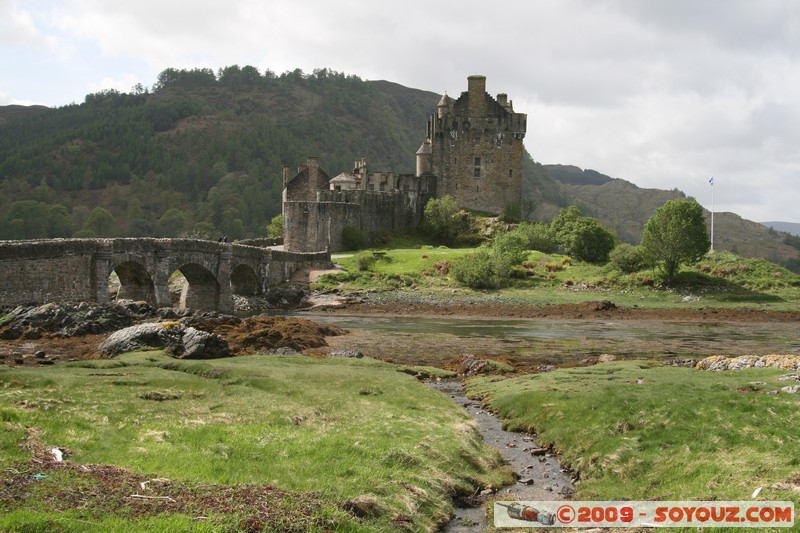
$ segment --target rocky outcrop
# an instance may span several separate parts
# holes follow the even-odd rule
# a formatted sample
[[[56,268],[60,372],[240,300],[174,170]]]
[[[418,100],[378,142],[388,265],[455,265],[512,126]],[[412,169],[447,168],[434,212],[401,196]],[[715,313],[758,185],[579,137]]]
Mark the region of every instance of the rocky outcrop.
[[[778,368],[788,370],[800,370],[800,356],[792,354],[772,354],[763,356],[749,355],[734,357],[729,357],[721,355],[713,356],[700,360],[695,367],[700,370],[716,371],[733,370],[738,370],[748,368]]]
[[[189,327],[177,322],[161,322],[157,323],[145,323],[125,328],[110,335],[98,348],[101,357],[112,358],[120,354],[146,348],[154,348],[165,349],[174,357],[184,359],[202,359],[226,357],[231,356],[227,341],[218,335]]]
[[[91,334],[108,333],[157,316],[156,310],[143,302],[121,302],[117,304],[105,305],[86,303],[49,303],[32,307],[19,307],[12,309],[4,319],[3,324],[0,328],[0,339],[7,340],[22,338],[37,339],[46,334],[55,337],[70,337]]]

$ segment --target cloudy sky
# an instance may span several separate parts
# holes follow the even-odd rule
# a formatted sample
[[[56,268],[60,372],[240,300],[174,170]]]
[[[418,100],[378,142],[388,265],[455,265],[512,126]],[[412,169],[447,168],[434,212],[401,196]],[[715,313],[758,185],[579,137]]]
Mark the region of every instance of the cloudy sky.
[[[298,68],[308,72],[325,67],[371,80],[386,79],[406,86],[458,96],[470,74],[486,74],[489,93],[507,92],[517,111],[528,113],[527,149],[538,162],[572,164],[628,180],[643,188],[680,189],[711,209],[712,193],[708,180],[714,175],[714,210],[734,212],[752,220],[800,221],[800,2],[791,0],[509,0],[502,2],[443,0],[389,2],[364,0],[139,0],[131,3],[103,0],[0,0],[0,104],[41,104],[56,106],[82,102],[85,94],[109,88],[127,91],[138,82],[150,87],[162,69],[250,65],[280,73]]]

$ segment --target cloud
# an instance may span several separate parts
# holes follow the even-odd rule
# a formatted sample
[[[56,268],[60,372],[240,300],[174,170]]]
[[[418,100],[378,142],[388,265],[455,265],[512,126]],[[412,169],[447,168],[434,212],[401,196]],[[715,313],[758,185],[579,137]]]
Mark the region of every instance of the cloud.
[[[8,0],[1,0],[0,5],[0,42],[7,46],[18,48],[51,49],[57,45],[57,39],[53,36],[42,33],[34,21],[34,17],[29,11],[21,9],[16,1]]]

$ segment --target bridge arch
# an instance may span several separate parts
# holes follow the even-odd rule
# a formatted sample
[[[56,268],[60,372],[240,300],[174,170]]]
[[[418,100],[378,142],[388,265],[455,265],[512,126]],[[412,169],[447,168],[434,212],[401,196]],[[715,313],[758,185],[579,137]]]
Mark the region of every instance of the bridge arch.
[[[144,301],[152,305],[156,305],[155,289],[155,285],[151,276],[144,264],[138,261],[128,260],[117,264],[113,269],[117,276],[119,281],[119,287],[116,293],[116,300],[125,299],[139,301]]]
[[[195,263],[188,263],[178,267],[176,270],[180,271],[186,280],[186,283],[181,292],[179,304],[179,309],[210,309],[214,310],[219,309],[220,297],[221,289],[220,284],[214,274],[202,265]]]
[[[230,277],[231,293],[244,296],[254,296],[262,293],[261,285],[259,281],[259,277],[256,272],[251,266],[244,264],[238,264],[231,272]]]

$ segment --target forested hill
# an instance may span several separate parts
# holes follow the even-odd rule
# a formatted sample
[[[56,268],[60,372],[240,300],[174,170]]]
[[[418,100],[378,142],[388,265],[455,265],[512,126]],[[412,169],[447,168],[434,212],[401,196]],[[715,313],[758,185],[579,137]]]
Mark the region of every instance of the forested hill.
[[[439,95],[382,81],[371,82],[323,69],[307,75],[298,70],[278,75],[248,67],[232,66],[215,73],[208,69],[180,70],[168,69],[161,73],[151,91],[140,86],[130,93],[108,91],[87,95],[83,103],[54,109],[11,106],[0,108],[0,239],[75,236],[171,236],[191,234],[213,238],[224,233],[233,238],[263,235],[270,218],[280,212],[282,165],[289,164],[293,171],[310,156],[320,156],[321,165],[332,175],[351,169],[355,158],[366,157],[371,170],[414,172],[416,151],[424,139],[427,115],[435,109]]]
[[[164,70],[150,89],[137,85],[129,94],[111,90],[87,95],[83,103],[57,108],[14,106],[0,107],[0,239],[113,236],[191,236],[214,239],[225,234],[231,239],[262,236],[270,219],[281,211],[282,165],[289,164],[292,174],[310,156],[319,156],[322,167],[332,176],[352,169],[353,161],[365,156],[372,171],[414,172],[416,151],[424,139],[428,115],[434,111],[441,95],[384,81],[369,81],[321,68],[308,75],[299,70],[276,75],[250,66],[219,69]],[[538,164],[526,153],[523,163],[524,196],[536,219],[548,221],[563,207],[573,204],[615,230],[621,239],[637,244],[645,222],[665,200],[685,196],[680,191],[641,189],[628,182],[571,166]],[[717,219],[719,247],[784,262],[797,257],[798,242],[785,243],[785,235],[731,215]]]

